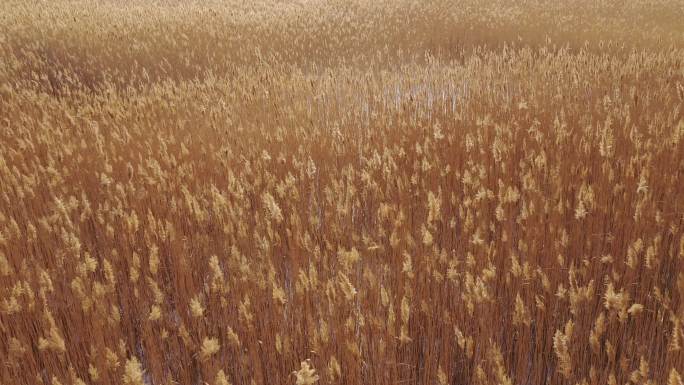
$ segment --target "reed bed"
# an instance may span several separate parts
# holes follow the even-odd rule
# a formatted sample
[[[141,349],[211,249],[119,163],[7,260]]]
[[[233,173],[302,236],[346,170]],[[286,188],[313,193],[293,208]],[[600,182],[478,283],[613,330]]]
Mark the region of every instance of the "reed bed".
[[[682,385],[684,371],[684,63],[684,4],[680,1],[439,1],[152,1],[59,1],[26,3],[12,0],[0,4],[0,369],[0,384],[250,385],[263,384],[459,384]]]

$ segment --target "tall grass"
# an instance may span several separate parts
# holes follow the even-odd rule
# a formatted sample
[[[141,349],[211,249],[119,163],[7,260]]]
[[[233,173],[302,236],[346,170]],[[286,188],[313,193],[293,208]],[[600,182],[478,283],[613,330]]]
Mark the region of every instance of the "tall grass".
[[[261,1],[253,2],[61,1],[45,3],[6,2],[0,5],[0,283],[0,384],[434,384],[681,384],[684,370],[684,122],[684,31],[682,2],[469,2]]]

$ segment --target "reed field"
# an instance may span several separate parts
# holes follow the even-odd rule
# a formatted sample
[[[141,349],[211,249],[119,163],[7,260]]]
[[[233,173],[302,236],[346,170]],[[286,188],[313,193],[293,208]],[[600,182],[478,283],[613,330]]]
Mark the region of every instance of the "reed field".
[[[0,1],[0,385],[326,385],[563,385],[684,385],[684,0],[527,0],[224,0],[77,0],[29,1]]]

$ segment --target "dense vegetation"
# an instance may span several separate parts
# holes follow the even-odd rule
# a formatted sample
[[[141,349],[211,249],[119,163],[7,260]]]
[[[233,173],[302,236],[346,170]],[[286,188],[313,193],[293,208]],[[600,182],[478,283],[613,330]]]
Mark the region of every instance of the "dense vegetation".
[[[0,362],[0,384],[190,384],[481,384],[587,384],[682,385],[684,330],[684,5],[682,1],[397,1],[342,0],[181,2],[161,1],[71,1],[29,2],[9,0],[0,4]]]

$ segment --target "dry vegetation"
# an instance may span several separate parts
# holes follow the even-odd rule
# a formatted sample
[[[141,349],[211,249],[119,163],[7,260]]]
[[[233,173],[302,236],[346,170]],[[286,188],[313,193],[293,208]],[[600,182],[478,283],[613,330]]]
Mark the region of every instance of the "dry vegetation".
[[[536,384],[682,385],[684,358],[684,5],[680,0],[653,1],[375,1],[353,0],[183,2],[118,0],[25,2],[11,0],[0,7],[0,384],[250,385],[255,384]]]

